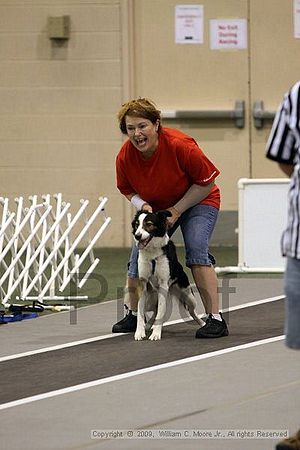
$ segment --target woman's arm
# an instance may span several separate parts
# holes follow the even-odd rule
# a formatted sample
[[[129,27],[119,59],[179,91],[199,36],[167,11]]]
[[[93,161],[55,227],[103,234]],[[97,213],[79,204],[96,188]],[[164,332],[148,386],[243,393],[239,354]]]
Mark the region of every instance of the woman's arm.
[[[177,211],[181,214],[188,209],[193,206],[194,206],[199,203],[209,195],[214,184],[214,181],[206,186],[202,186],[195,184],[194,184],[188,189],[184,195],[174,206]]]
[[[214,181],[206,186],[202,186],[194,184],[189,188],[181,199],[172,207],[167,209],[172,213],[172,217],[168,218],[168,222],[171,227],[180,216],[184,212],[191,207],[199,203],[208,196],[211,190],[214,185]]]
[[[126,195],[125,196],[132,204],[137,210],[137,211],[141,210],[143,211],[152,212],[152,208],[147,202],[140,198],[141,197],[137,194],[133,193],[132,194]]]
[[[279,166],[282,171],[290,178],[293,173],[294,169],[294,165],[293,164],[279,163],[278,164]]]

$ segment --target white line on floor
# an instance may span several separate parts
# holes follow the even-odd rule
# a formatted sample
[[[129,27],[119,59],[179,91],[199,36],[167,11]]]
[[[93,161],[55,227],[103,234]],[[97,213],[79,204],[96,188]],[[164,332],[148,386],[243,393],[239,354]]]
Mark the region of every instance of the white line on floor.
[[[266,303],[272,302],[284,299],[286,297],[283,295],[279,295],[281,296],[277,296],[259,300],[242,304],[240,305],[234,306],[224,309],[220,311],[224,313],[226,312],[230,312],[242,309],[249,307],[260,305]],[[183,322],[192,321],[193,319],[189,317],[185,319],[178,319],[165,323],[164,326],[169,325],[171,325]]]
[[[10,360],[38,354],[48,352],[62,349],[75,346],[89,343],[102,340],[119,336],[121,334],[126,334],[124,333],[120,333],[118,334],[111,334],[93,337],[82,340],[69,342],[67,343],[57,345],[34,350],[16,354],[0,357],[0,362],[2,362]]]
[[[170,362],[125,373],[100,379],[85,383],[37,395],[2,404],[0,406],[0,411],[14,407],[23,405],[41,400],[47,399],[66,394],[71,393],[109,383],[156,371],[194,362],[242,350],[276,342],[284,339],[285,335],[282,335],[253,342],[204,354],[194,356]]]
[[[34,355],[66,348],[89,343],[111,338],[119,336],[126,333],[112,333],[114,334],[109,334],[85,339],[66,343],[34,350],[16,354],[0,357],[0,362],[4,362],[6,361]],[[285,298],[282,294],[281,296],[272,297],[251,302],[246,303],[232,307],[223,310],[223,312],[233,311],[262,304],[284,299]],[[194,319],[189,318],[187,319],[178,319],[171,321],[165,323],[164,326],[166,326],[180,323],[184,321],[189,321]]]

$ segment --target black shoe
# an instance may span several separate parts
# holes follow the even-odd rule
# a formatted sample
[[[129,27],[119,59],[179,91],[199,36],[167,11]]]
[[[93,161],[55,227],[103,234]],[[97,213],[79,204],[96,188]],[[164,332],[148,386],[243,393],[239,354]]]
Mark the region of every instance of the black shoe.
[[[136,331],[137,323],[137,316],[133,315],[131,310],[128,310],[124,318],[112,326],[112,333],[119,333],[134,332]]]
[[[213,318],[212,314],[209,314],[209,316],[206,321],[206,324],[202,327],[197,330],[195,338],[215,338],[219,337],[228,336],[228,329],[225,321],[221,313],[220,314],[222,318],[222,321]]]
[[[300,450],[300,429],[296,434],[280,442],[276,445],[276,450]]]

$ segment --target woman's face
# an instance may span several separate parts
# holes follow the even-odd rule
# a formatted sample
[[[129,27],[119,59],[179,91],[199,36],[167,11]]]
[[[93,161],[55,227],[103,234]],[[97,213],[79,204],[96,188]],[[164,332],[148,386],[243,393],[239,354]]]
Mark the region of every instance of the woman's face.
[[[154,153],[157,147],[158,143],[158,136],[159,120],[154,124],[148,119],[142,117],[126,116],[125,119],[126,128],[128,137],[136,149],[142,153],[143,157],[148,158]]]

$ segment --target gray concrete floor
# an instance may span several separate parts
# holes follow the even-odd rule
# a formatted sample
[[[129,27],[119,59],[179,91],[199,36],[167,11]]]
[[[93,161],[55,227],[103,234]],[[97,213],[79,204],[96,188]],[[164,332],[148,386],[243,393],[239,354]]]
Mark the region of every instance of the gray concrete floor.
[[[283,339],[253,347],[249,347],[176,366],[163,368],[122,379],[111,380],[107,383],[0,410],[1,428],[1,447],[8,450],[111,449],[244,449],[273,449],[278,439],[163,439],[155,440],[147,439],[105,440],[91,439],[91,430],[120,430],[124,429],[173,430],[226,430],[289,430],[291,434],[299,428],[300,378],[300,354],[285,347]],[[120,311],[116,301],[107,303],[84,308],[77,312],[76,324],[70,325],[70,313],[60,313],[28,321],[1,326],[0,331],[2,339],[1,357],[108,334]],[[281,279],[231,279],[230,284],[236,291],[229,294],[230,307],[257,300],[282,295]],[[178,318],[178,311],[175,307],[170,320]],[[223,303],[228,303],[223,293]]]

